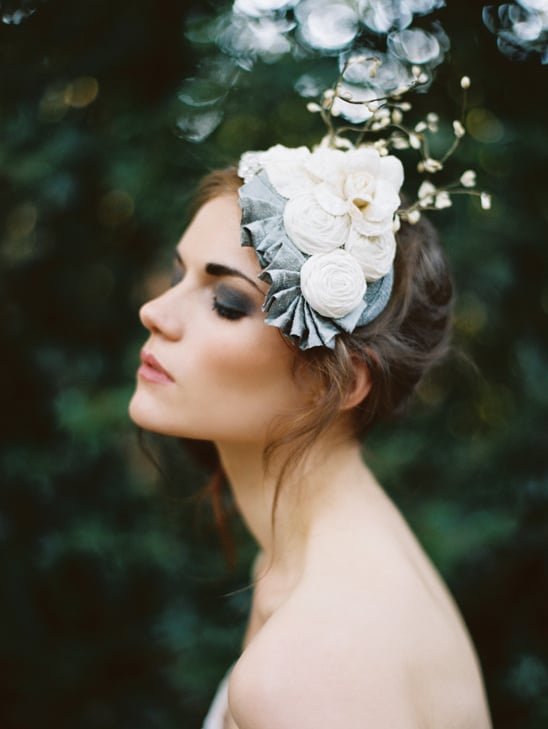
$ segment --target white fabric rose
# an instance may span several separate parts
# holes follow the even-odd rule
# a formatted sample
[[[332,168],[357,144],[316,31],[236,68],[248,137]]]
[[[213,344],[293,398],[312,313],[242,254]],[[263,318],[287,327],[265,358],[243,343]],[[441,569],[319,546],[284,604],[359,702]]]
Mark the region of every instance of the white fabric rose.
[[[262,164],[267,173],[270,182],[276,191],[284,197],[290,198],[311,188],[314,184],[305,168],[305,163],[311,156],[309,149],[303,146],[298,148],[292,149],[279,145],[275,145],[264,153]]]
[[[376,180],[374,193],[371,202],[360,205],[353,203],[350,207],[350,213],[353,224],[362,235],[371,236],[376,236],[381,235],[392,228],[394,215],[400,204],[400,199],[397,190],[384,180]]]
[[[396,240],[392,229],[379,236],[363,236],[352,226],[344,249],[355,258],[361,267],[367,281],[374,281],[380,279],[390,271],[396,252]]]
[[[399,159],[393,155],[381,156],[378,150],[374,146],[369,146],[354,150],[350,154],[346,153],[345,171],[347,175],[357,172],[365,173],[376,180],[383,180],[399,191],[403,183],[404,177],[403,165]]]
[[[381,156],[375,148],[369,147],[347,154],[346,175],[344,186],[344,194],[351,206],[350,211],[354,226],[364,236],[379,236],[391,229],[394,215],[400,203],[399,190],[403,182],[403,167],[399,159],[391,155]]]
[[[365,294],[367,286],[362,269],[356,259],[343,249],[338,249],[328,253],[313,255],[305,261],[301,269],[301,288],[302,294],[310,307],[323,316],[335,319],[341,318],[353,311],[361,302]]]
[[[286,203],[283,214],[284,227],[290,239],[301,251],[307,254],[324,253],[332,251],[345,243],[350,229],[350,218],[348,214],[338,215],[333,215],[320,205],[313,192],[307,192],[292,198]]]
[[[345,159],[348,153],[343,151],[329,148],[317,148],[304,163],[305,168],[311,179],[316,184],[323,182],[328,182],[338,194],[342,194],[342,187],[345,164]]]

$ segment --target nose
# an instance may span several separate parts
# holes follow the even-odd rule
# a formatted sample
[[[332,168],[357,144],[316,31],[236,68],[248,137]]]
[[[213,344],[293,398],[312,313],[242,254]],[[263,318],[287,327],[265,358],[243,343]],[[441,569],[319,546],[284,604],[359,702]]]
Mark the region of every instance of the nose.
[[[159,296],[147,302],[140,308],[139,315],[141,321],[145,328],[152,333],[160,335],[171,340],[178,340],[182,335],[182,323],[179,310],[180,308],[175,300],[175,296],[176,286],[169,289]]]

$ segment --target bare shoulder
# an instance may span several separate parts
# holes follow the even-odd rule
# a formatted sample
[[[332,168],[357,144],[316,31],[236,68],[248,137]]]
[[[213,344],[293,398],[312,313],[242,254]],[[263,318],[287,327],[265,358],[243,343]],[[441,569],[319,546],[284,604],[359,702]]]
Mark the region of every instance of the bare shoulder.
[[[239,729],[323,729],[363,727],[413,729],[444,726],[448,729],[488,729],[489,721],[479,674],[463,638],[441,610],[430,604],[410,572],[396,561],[387,572],[364,580],[354,571],[305,580],[261,628],[244,651],[231,676],[229,695],[231,712]]]
[[[403,729],[416,727],[412,697],[408,696],[403,673],[379,628],[381,617],[355,607],[340,612],[350,595],[341,595],[335,600],[315,593],[315,589],[305,589],[293,596],[265,625],[248,646],[234,669],[230,684],[230,708],[239,729],[323,729],[364,727],[368,721],[373,728],[396,727]]]

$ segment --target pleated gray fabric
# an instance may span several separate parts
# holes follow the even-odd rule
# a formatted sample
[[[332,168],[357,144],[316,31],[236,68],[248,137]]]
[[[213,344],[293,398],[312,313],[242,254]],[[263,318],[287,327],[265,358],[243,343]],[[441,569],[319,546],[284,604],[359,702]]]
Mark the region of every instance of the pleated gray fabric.
[[[263,307],[267,324],[277,327],[303,350],[323,346],[334,349],[336,336],[342,332],[350,333],[374,320],[384,309],[390,297],[393,284],[393,268],[382,278],[368,284],[364,298],[356,308],[342,318],[332,319],[322,316],[309,305],[302,294],[300,286],[300,271],[308,256],[297,248],[286,233],[283,222],[283,211],[287,200],[272,187],[265,171],[260,171],[239,189],[239,200],[242,211],[241,236],[241,245],[254,247],[262,270],[259,277],[270,285]]]

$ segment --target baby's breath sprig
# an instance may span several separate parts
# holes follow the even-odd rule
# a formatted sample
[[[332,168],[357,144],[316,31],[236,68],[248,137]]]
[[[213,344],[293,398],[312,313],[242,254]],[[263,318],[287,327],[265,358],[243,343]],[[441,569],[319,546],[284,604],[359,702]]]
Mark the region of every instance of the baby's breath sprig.
[[[421,155],[416,168],[420,174],[434,175],[443,170],[446,162],[454,153],[466,134],[465,123],[468,90],[472,84],[468,76],[463,76],[460,81],[462,100],[459,118],[452,121],[453,140],[446,152],[438,160],[431,155],[427,133],[436,134],[439,130],[439,116],[434,112],[430,112],[412,127],[408,127],[404,121],[406,113],[413,107],[408,101],[401,99],[404,95],[428,81],[427,75],[418,67],[412,67],[413,80],[407,85],[400,87],[390,94],[368,99],[356,99],[344,86],[344,77],[349,67],[356,63],[371,63],[369,75],[374,80],[381,62],[377,56],[351,56],[346,62],[334,85],[322,93],[320,103],[310,102],[307,106],[309,111],[319,113],[328,130],[320,146],[342,149],[360,147],[369,133],[377,137],[371,143],[383,157],[393,150],[414,149]],[[406,208],[399,211],[399,217],[411,223],[417,223],[423,210],[438,210],[452,206],[451,195],[464,194],[479,197],[482,209],[491,209],[491,197],[488,193],[472,189],[476,186],[476,174],[474,170],[465,170],[456,182],[436,186],[427,178],[419,188],[416,201]],[[341,115],[341,103],[365,107],[369,116],[362,124],[345,123],[337,125],[336,121]],[[347,132],[357,135],[354,143],[344,136]],[[377,136],[387,128],[391,130],[387,136]]]

